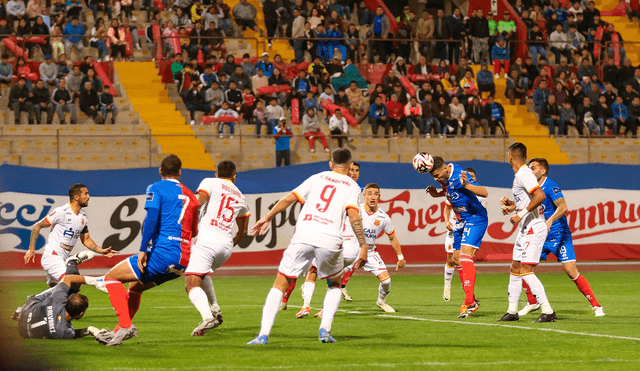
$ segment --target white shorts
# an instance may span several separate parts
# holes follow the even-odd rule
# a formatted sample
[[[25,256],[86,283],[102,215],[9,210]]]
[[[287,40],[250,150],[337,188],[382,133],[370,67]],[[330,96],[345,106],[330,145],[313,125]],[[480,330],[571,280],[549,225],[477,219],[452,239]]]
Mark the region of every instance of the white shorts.
[[[530,265],[536,265],[540,262],[540,258],[545,241],[548,233],[546,223],[541,220],[537,219],[530,222],[525,228],[519,229],[514,247],[512,260],[521,262],[521,264]]]
[[[454,252],[453,246],[454,240],[453,231],[451,231],[447,230],[447,231],[444,244],[446,254],[453,254]]]
[[[306,273],[311,261],[315,258],[315,262],[318,269],[318,278],[323,279],[330,278],[340,273],[344,266],[343,251],[338,247],[331,249],[332,248],[319,247],[304,243],[291,243],[285,251],[279,266],[278,271],[280,274],[288,278],[295,279]]]
[[[350,239],[343,241],[343,251],[344,265],[347,266],[353,264],[356,260],[359,254],[360,250],[360,246],[358,241],[355,237]]]
[[[214,271],[228,260],[232,253],[232,243],[214,247],[196,244],[191,249],[191,253],[188,266],[185,271],[185,275],[206,275]]]
[[[68,253],[66,252],[63,253],[54,249],[49,249],[45,248],[42,255],[41,260],[41,264],[43,268],[47,274],[47,285],[54,285],[58,283],[66,273],[66,258],[68,257]]]
[[[364,271],[370,272],[376,276],[382,273],[387,273],[387,269],[385,263],[381,258],[378,252],[374,251],[368,251],[367,257],[367,261],[364,266]]]

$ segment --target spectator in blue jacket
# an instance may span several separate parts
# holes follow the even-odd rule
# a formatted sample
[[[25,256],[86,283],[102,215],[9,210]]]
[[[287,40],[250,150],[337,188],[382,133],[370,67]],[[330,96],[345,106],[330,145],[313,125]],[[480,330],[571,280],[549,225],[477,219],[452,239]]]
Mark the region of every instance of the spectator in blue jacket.
[[[1,59],[0,66],[0,84],[4,84],[8,86],[13,83],[13,66],[8,62],[9,57],[7,54],[3,54]]]
[[[542,107],[546,104],[551,93],[547,88],[547,84],[546,81],[542,80],[538,88],[533,93],[534,110],[538,115],[541,119],[542,113]],[[544,125],[545,123],[540,119],[540,124]]]
[[[78,17],[73,17],[71,21],[64,27],[63,34],[65,37],[65,49],[67,54],[70,55],[71,51],[71,48],[74,48],[80,52],[84,59],[84,52],[83,35],[85,35],[85,30],[83,26],[79,23]]]
[[[624,125],[626,129],[628,125],[628,120],[629,118],[627,106],[623,102],[622,96],[618,96],[615,101],[611,106],[613,113],[613,117],[612,121],[614,121],[617,123],[617,127],[619,128]],[[613,132],[613,135],[617,135],[619,133]]]
[[[488,69],[487,63],[482,63],[481,70],[477,72],[476,80],[478,83],[478,88],[480,93],[487,91],[490,92],[490,95],[495,95],[495,88],[494,77]],[[505,68],[505,72],[507,71]]]
[[[501,68],[501,63],[504,67],[504,77],[507,78],[510,65],[509,47],[506,44],[506,39],[502,36],[498,38],[497,44],[493,46],[491,53],[491,58],[494,65],[494,71],[496,80],[500,77],[499,73]]]
[[[262,68],[265,76],[270,77],[273,75],[274,68],[273,64],[269,61],[269,54],[266,52],[264,52],[261,57],[261,61],[260,59],[256,64],[256,70],[260,68]]]
[[[386,106],[383,102],[381,96],[376,96],[374,103],[370,104],[369,115],[369,122],[371,125],[373,135],[376,137],[378,136],[378,130],[379,126],[383,126],[385,131],[385,137],[389,136],[390,123],[388,119],[388,112]]]
[[[206,90],[210,88],[213,82],[218,82],[218,76],[213,72],[212,68],[213,67],[209,64],[205,66],[204,73],[200,75],[200,81],[204,86],[204,90]]]

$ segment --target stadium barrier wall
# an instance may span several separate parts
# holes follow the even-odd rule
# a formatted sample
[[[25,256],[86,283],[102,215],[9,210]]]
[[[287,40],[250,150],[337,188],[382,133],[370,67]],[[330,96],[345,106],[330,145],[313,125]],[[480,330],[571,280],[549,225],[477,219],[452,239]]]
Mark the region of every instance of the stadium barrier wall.
[[[25,264],[23,260],[33,225],[57,207],[68,202],[68,187],[77,181],[86,184],[92,197],[87,208],[89,228],[92,238],[103,247],[112,246],[122,254],[110,259],[99,257],[85,264],[87,268],[112,266],[126,256],[137,252],[141,242],[141,228],[145,215],[144,206],[146,186],[160,179],[156,168],[117,170],[75,171],[31,168],[0,164],[0,269],[40,269],[39,259],[48,234],[48,228],[38,238],[36,263]],[[550,175],[562,187],[569,209],[567,216],[574,237],[577,259],[582,260],[640,260],[640,186],[640,166],[591,164],[587,165],[552,165]],[[360,185],[375,181],[382,188],[380,207],[390,215],[408,263],[431,263],[444,261],[444,199],[432,199],[423,190],[428,185],[437,185],[431,176],[416,173],[410,164],[362,163]],[[509,261],[517,227],[510,226],[508,217],[502,216],[498,200],[503,196],[512,198],[511,189],[514,174],[508,164],[474,160],[460,162],[462,166],[475,168],[480,182],[488,188],[489,226],[477,258],[486,261]],[[237,185],[245,195],[251,211],[250,227],[283,196],[312,174],[328,169],[326,162],[238,173]],[[245,238],[226,264],[233,266],[262,266],[277,265],[292,235],[302,205],[297,204],[275,217],[267,233],[263,236]],[[194,191],[203,178],[214,176],[212,172],[183,169],[182,182]],[[380,236],[378,250],[388,263],[394,263],[396,259],[386,237]],[[79,252],[83,248],[80,242],[73,252]]]

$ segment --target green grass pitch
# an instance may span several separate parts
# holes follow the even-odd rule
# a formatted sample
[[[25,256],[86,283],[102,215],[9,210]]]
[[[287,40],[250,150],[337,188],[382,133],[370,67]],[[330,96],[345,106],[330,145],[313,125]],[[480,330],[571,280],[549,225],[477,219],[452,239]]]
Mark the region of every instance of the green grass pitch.
[[[2,324],[4,356],[24,366],[35,360],[49,369],[64,370],[281,370],[359,370],[382,369],[417,370],[431,369],[446,370],[627,370],[640,368],[640,323],[636,309],[640,307],[639,288],[640,272],[602,272],[585,274],[606,313],[605,317],[595,318],[587,301],[564,274],[540,274],[550,300],[559,318],[556,323],[534,324],[538,311],[514,323],[497,323],[507,307],[507,273],[478,275],[476,294],[482,302],[479,310],[468,319],[458,320],[456,316],[463,297],[458,278],[454,277],[451,303],[442,301],[442,275],[392,276],[392,292],[386,300],[398,313],[386,315],[375,306],[378,282],[374,277],[359,272],[349,283],[349,291],[355,300],[350,303],[342,301],[331,333],[339,342],[335,344],[320,344],[317,338],[319,318],[294,319],[301,301],[299,285],[291,296],[289,309],[279,313],[268,346],[245,346],[259,331],[262,306],[274,278],[266,277],[213,278],[218,299],[223,311],[224,323],[200,339],[189,336],[201,318],[184,293],[184,279],[177,279],[143,294],[141,307],[133,322],[139,327],[139,335],[118,347],[109,348],[99,344],[91,337],[70,341],[24,340],[18,337],[16,323],[7,318],[26,295],[36,293],[45,288],[44,282],[13,282],[0,284],[3,297]],[[82,289],[90,300],[90,306],[84,318],[74,324],[78,329],[90,325],[112,328],[118,322],[106,295],[89,286]],[[319,282],[311,307],[321,309],[324,292],[324,283]]]

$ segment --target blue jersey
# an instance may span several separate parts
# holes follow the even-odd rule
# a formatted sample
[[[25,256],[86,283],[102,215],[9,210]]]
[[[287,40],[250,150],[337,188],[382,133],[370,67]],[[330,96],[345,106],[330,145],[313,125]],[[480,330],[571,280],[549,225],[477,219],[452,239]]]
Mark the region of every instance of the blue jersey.
[[[549,178],[546,178],[541,187],[546,197],[542,204],[545,219],[550,219],[557,209],[557,207],[554,203],[555,200],[564,197],[560,188],[556,182]],[[562,216],[561,218],[553,222],[550,229],[550,234],[553,232],[570,232],[567,220],[565,216]]]
[[[190,254],[191,238],[197,235],[198,213],[198,201],[189,189],[176,180],[172,179],[165,179],[152,184],[147,188],[145,208],[147,212],[143,229],[143,239],[140,250],[149,252],[151,256],[161,254],[165,260],[177,261],[182,266],[187,266]]]
[[[447,195],[454,211],[458,216],[460,221],[464,222],[474,217],[479,217],[488,220],[486,209],[475,194],[464,188],[460,180],[460,176],[462,171],[466,170],[457,164],[451,164],[452,168],[451,174],[449,178],[446,182]],[[479,183],[470,177],[467,177],[467,182],[480,187]]]

